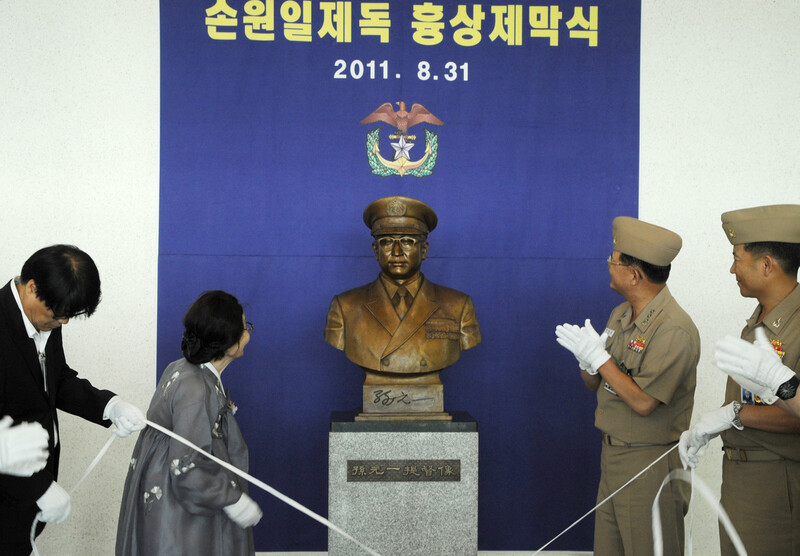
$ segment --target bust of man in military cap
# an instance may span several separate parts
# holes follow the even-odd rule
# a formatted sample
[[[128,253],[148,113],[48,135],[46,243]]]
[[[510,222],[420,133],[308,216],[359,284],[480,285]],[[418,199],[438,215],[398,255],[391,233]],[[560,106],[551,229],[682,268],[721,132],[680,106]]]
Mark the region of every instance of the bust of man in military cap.
[[[343,351],[350,360],[365,370],[363,418],[421,418],[450,418],[443,411],[442,385],[439,375],[441,370],[457,361],[461,351],[479,344],[481,337],[472,299],[464,293],[435,284],[419,271],[428,251],[427,235],[437,226],[437,215],[427,204],[411,198],[394,196],[376,200],[366,207],[363,218],[374,239],[372,247],[382,272],[373,282],[337,295],[332,300],[327,318],[325,333],[326,342]]]

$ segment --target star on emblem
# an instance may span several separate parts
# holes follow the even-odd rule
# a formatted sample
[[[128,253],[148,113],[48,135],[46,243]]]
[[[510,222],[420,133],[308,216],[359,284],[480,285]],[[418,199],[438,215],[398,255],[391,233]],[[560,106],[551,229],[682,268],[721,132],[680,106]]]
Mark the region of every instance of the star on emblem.
[[[400,137],[398,142],[394,143],[390,143],[394,150],[394,155],[393,160],[397,160],[402,157],[408,159],[409,159],[410,155],[410,150],[415,144],[412,142],[407,142],[404,135]]]

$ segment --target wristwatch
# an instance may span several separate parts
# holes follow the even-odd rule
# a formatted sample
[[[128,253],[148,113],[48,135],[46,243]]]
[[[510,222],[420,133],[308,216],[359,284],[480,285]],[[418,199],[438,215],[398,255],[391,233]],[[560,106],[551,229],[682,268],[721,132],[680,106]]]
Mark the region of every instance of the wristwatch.
[[[738,430],[743,430],[743,426],[740,419],[740,412],[742,407],[742,403],[738,401],[734,401],[733,404],[734,418],[732,422],[733,426]]]
[[[782,400],[787,400],[795,397],[800,380],[796,375],[779,386],[776,395]]]

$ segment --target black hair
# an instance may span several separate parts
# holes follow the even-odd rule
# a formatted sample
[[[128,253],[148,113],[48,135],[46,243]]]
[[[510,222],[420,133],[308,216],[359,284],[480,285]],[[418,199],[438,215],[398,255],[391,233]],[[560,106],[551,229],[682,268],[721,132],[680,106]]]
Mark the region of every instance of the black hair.
[[[188,310],[183,320],[184,332],[181,343],[181,349],[185,358],[190,362],[197,365],[221,358],[228,349],[239,342],[244,331],[243,319],[244,309],[235,296],[223,291],[215,290],[205,292],[194,302]]]
[[[661,266],[655,265],[629,255],[620,252],[620,262],[628,266],[634,266],[640,269],[644,276],[651,282],[655,284],[665,284],[670,274],[671,265]]]
[[[795,243],[775,242],[755,242],[743,244],[744,250],[750,253],[753,257],[757,258],[768,254],[773,257],[784,273],[790,276],[797,276],[798,268],[800,268],[800,244]]]
[[[45,304],[57,318],[70,318],[80,315],[92,316],[101,299],[101,292],[99,272],[92,258],[86,253],[74,246],[61,244],[43,248],[34,253],[23,265],[20,275],[21,284],[25,284],[33,280],[36,287],[36,297]]]

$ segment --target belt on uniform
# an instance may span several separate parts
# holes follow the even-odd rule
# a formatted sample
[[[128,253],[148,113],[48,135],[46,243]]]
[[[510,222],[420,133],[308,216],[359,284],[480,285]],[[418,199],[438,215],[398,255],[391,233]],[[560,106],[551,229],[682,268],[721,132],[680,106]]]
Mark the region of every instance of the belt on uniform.
[[[780,461],[786,458],[767,450],[761,449],[754,449],[744,450],[728,447],[722,447],[727,459],[732,461],[753,462]]]
[[[611,436],[603,432],[603,443],[613,446],[622,447],[640,447],[661,446],[665,446],[670,445],[676,442],[662,443],[630,443],[622,441]]]

